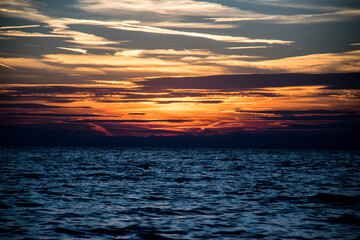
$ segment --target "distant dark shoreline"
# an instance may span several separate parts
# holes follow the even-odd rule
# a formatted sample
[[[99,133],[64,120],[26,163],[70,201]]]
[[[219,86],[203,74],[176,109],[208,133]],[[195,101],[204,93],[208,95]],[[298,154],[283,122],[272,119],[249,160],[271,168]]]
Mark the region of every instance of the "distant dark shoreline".
[[[335,149],[360,150],[360,146],[357,141],[360,137],[360,132],[355,131],[351,132],[323,133],[315,133],[299,132],[293,133],[277,132],[255,133],[237,133],[225,135],[195,136],[191,135],[175,136],[153,136],[145,137],[123,136],[114,137],[96,136],[85,136],[73,134],[57,134],[52,132],[44,133],[9,133],[1,134],[0,142],[0,146],[62,146],[107,147],[149,147],[154,148],[158,147],[205,148],[230,148],[275,149]]]

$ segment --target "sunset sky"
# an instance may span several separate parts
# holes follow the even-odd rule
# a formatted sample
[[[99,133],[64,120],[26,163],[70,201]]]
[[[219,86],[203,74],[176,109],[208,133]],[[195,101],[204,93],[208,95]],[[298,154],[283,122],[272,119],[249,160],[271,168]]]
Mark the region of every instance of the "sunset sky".
[[[234,133],[294,131],[323,132],[340,131],[359,131],[360,109],[360,1],[354,0],[126,0],[0,0],[0,128],[27,129],[40,129],[44,131],[62,131],[92,136],[142,136],[217,135]]]

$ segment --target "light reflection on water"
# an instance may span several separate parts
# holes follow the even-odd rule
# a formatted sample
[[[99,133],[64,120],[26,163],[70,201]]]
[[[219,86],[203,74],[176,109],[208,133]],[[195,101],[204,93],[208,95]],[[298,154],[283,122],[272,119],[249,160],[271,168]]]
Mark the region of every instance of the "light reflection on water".
[[[305,239],[330,239],[334,238],[353,239],[360,236],[360,152],[344,151],[236,150],[232,149],[166,149],[72,148],[3,148],[1,152],[0,197],[0,239],[46,238],[55,239],[75,238],[94,239],[239,239]]]

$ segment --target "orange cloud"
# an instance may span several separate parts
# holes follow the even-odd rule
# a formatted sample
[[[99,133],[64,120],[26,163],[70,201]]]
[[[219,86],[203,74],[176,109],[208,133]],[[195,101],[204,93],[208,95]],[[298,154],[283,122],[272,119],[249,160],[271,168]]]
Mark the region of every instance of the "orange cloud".
[[[94,130],[102,133],[106,136],[113,136],[113,134],[112,134],[107,130],[103,127],[102,126],[91,123],[88,124],[93,127],[91,128]]]
[[[29,28],[40,27],[40,25],[24,25],[22,26],[8,26],[0,27],[0,30],[7,29],[16,29]]]
[[[352,72],[356,72],[360,71],[360,50],[340,53],[311,54],[302,56],[288,57],[274,60],[256,61],[245,61],[237,59],[233,59],[230,57],[223,56],[223,60],[219,62],[214,61],[210,58],[200,58],[194,59],[197,64],[213,64],[225,67],[242,67],[251,69],[268,70],[279,72],[306,73],[319,73]]]
[[[360,51],[359,50],[355,51],[340,53],[312,54],[303,56],[290,57],[281,59],[262,61],[251,63],[244,64],[246,65],[251,66],[262,69],[266,69],[278,71],[294,72],[320,73],[339,72],[356,72],[360,71]]]
[[[85,54],[87,53],[87,50],[78,48],[70,48],[62,47],[58,47],[56,48],[70,51],[77,52]]]
[[[4,58],[0,57],[0,62],[1,62],[6,65],[10,66],[13,68],[22,68],[39,69],[43,69],[59,71],[61,72],[64,71],[66,72],[66,68],[50,65],[45,63],[38,59],[30,58]]]
[[[16,71],[17,69],[14,68],[5,64],[1,63],[0,62],[0,66],[2,66],[9,69]]]

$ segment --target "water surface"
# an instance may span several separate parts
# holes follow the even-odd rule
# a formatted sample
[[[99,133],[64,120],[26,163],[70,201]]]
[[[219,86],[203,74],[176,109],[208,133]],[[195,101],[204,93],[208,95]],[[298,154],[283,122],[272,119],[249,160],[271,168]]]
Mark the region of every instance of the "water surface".
[[[360,153],[353,151],[247,150],[221,149],[154,149],[132,148],[2,148],[0,164],[0,239],[187,239],[357,239],[360,235]]]

